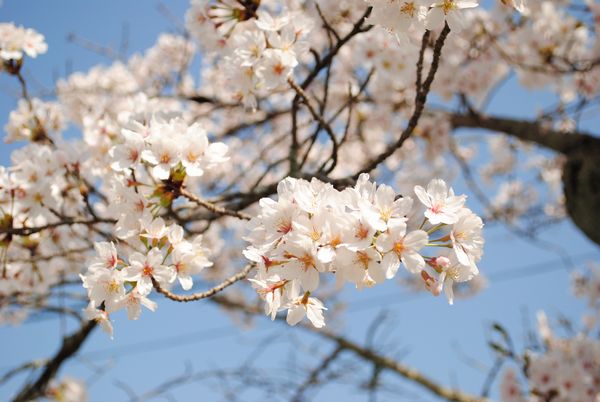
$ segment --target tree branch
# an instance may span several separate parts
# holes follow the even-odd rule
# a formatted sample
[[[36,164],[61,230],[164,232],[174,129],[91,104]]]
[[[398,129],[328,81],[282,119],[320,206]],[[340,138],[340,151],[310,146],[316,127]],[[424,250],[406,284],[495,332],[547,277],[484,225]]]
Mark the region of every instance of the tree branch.
[[[5,234],[23,236],[27,236],[45,230],[67,225],[85,225],[89,226],[100,223],[115,223],[116,221],[109,219],[92,219],[88,220],[82,219],[74,219],[68,218],[60,221],[47,224],[41,226],[33,227],[14,228],[4,229],[0,230],[0,234]]]
[[[333,162],[329,170],[333,170],[337,164],[338,150],[338,142],[334,132],[330,125],[324,119],[315,109],[308,98],[307,94],[304,91],[291,77],[288,81],[289,85],[293,88],[299,97],[303,99],[303,102],[307,107],[309,111],[313,117],[318,123],[320,127],[323,127],[331,140],[333,145],[331,155],[329,159]],[[322,168],[325,166],[323,164]]]
[[[414,111],[409,120],[407,126],[403,131],[400,137],[395,143],[389,144],[384,152],[380,154],[357,172],[350,177],[335,181],[340,183],[351,182],[355,182],[362,173],[367,173],[375,169],[379,164],[383,162],[397,150],[401,148],[405,141],[411,136],[415,129],[421,116],[426,103],[429,92],[439,65],[442,50],[445,40],[450,32],[450,27],[446,24],[440,34],[435,43],[433,57],[429,72],[425,80],[420,87],[420,90],[416,91]],[[428,41],[429,35],[424,35],[422,41]],[[417,84],[419,80],[421,72],[417,73]]]
[[[339,348],[352,352],[359,357],[402,377],[421,386],[437,396],[453,402],[485,402],[489,400],[482,398],[465,393],[460,391],[447,388],[439,384],[425,375],[393,359],[389,358],[370,349],[353,342],[346,338],[324,329],[318,329],[310,325],[300,325],[300,327],[315,334],[316,335],[336,343]],[[237,310],[253,315],[263,315],[262,309],[257,306],[252,306],[236,300],[233,300],[224,296],[217,296],[210,299],[212,301],[226,308]],[[278,321],[285,321],[280,315]]]
[[[246,278],[250,272],[255,266],[254,264],[247,264],[242,271],[228,278],[218,285],[206,291],[187,295],[177,295],[161,287],[159,283],[152,277],[152,280],[155,290],[170,299],[179,302],[188,302],[195,301],[211,297],[237,282]]]
[[[246,220],[250,220],[251,216],[243,212],[238,211],[218,206],[214,204],[200,198],[194,194],[186,190],[180,189],[180,194],[185,197],[201,206],[214,213],[221,215],[226,215],[236,217],[240,219]]]
[[[453,114],[449,115],[450,122],[454,128],[480,128],[503,133],[527,142],[532,142],[544,147],[566,155],[583,150],[600,150],[600,138],[596,137],[591,134],[579,131],[567,133],[555,130],[549,127],[544,127],[543,123],[538,121],[528,121],[496,116],[488,116],[472,113],[470,114]]]
[[[13,402],[25,402],[44,396],[49,383],[55,376],[65,361],[77,353],[77,352],[93,330],[97,325],[95,321],[88,321],[82,325],[78,331],[63,339],[62,346],[55,356],[46,363],[42,372],[36,381],[25,386],[13,400]]]

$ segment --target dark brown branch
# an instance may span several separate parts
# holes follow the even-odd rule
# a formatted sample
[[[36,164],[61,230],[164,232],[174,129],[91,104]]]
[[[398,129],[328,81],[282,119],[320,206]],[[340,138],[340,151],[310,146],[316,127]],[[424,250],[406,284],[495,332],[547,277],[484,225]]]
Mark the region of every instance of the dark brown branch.
[[[296,91],[297,95],[302,99],[304,103],[307,107],[314,119],[318,121],[320,127],[323,127],[331,140],[333,145],[331,155],[328,160],[332,160],[332,164],[333,168],[337,165],[338,146],[338,142],[334,132],[329,123],[324,120],[322,116],[318,113],[309,100],[307,95],[301,87],[290,78],[288,82],[292,88]]]
[[[579,151],[592,149],[600,151],[600,138],[596,137],[591,134],[582,131],[567,133],[555,130],[550,127],[546,127],[543,122],[522,120],[515,119],[497,116],[489,116],[471,113],[473,114],[453,114],[449,116],[451,124],[455,128],[481,128],[497,132],[501,132],[524,141],[532,142],[544,147],[566,155]]]
[[[306,89],[319,74],[322,69],[328,66],[343,46],[356,35],[369,30],[373,26],[363,27],[363,25],[373,9],[369,6],[361,17],[354,25],[352,30],[340,40],[336,44],[323,58],[319,60],[310,73],[300,85],[301,89]]]
[[[33,227],[13,228],[0,230],[0,234],[5,234],[23,236],[27,236],[45,230],[67,225],[74,225],[79,224],[88,226],[100,223],[115,223],[116,221],[109,219],[101,219],[103,218],[89,220],[79,219],[72,219],[68,218],[61,221],[47,224],[41,226]]]
[[[367,173],[377,168],[379,164],[383,162],[394,153],[401,148],[405,141],[411,136],[415,129],[421,116],[427,100],[427,97],[439,66],[442,50],[445,40],[450,32],[450,27],[446,24],[444,28],[441,32],[435,43],[432,62],[427,76],[421,87],[417,92],[415,98],[415,105],[413,113],[408,122],[407,126],[403,131],[400,137],[396,142],[389,145],[386,150],[348,179],[354,182],[363,173]],[[428,35],[424,35],[422,40],[428,40]]]
[[[26,385],[13,400],[13,402],[24,402],[33,400],[43,396],[45,393],[49,383],[55,376],[64,362],[77,353],[77,352],[96,326],[96,321],[87,321],[78,331],[63,339],[62,346],[55,356],[46,363],[42,372],[35,382]]]
[[[424,54],[428,44],[431,31],[427,30],[423,33],[422,41],[418,61],[416,67],[417,71],[416,72],[416,90],[418,94],[421,90],[422,84],[422,75],[424,58]]]

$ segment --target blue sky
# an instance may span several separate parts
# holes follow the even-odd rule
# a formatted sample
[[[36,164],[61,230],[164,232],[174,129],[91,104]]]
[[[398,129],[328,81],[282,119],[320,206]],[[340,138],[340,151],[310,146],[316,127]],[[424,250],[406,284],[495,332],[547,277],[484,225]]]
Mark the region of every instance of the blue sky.
[[[336,324],[335,330],[361,343],[370,324],[381,311],[387,311],[387,318],[380,331],[383,353],[399,353],[405,362],[446,384],[455,384],[477,394],[487,373],[473,367],[472,358],[489,368],[494,358],[486,344],[491,323],[497,321],[509,329],[519,343],[527,329],[523,322],[534,320],[536,310],[544,309],[551,316],[562,314],[576,319],[586,306],[569,295],[569,271],[559,256],[516,237],[498,225],[485,229],[486,249],[480,268],[490,279],[489,287],[474,299],[460,300],[451,307],[441,298],[411,296],[392,283],[361,292],[346,288],[342,297],[348,302],[344,321]],[[295,361],[298,368],[311,367],[318,363],[312,357],[328,351],[333,347],[301,330],[258,318],[248,327],[241,327],[207,301],[188,304],[178,304],[160,298],[157,313],[144,311],[139,321],[128,321],[124,314],[115,315],[115,340],[110,340],[104,333],[96,332],[83,347],[79,356],[63,368],[61,374],[90,380],[90,401],[127,400],[127,394],[118,383],[125,383],[139,394],[154,387],[162,381],[182,373],[187,361],[198,371],[235,368],[248,359],[256,363],[254,370],[264,376],[276,376],[289,361]],[[174,21],[159,11],[159,2],[126,0],[86,1],[64,0],[44,1],[5,0],[0,9],[0,19],[33,28],[44,34],[49,45],[48,53],[27,62],[25,73],[34,94],[42,88],[51,88],[57,77],[64,77],[67,71],[84,71],[98,63],[110,64],[110,60],[67,41],[67,34],[72,33],[96,43],[119,48],[124,24],[129,30],[129,54],[151,46],[160,32],[175,30]],[[49,356],[57,347],[61,328],[59,321],[53,318],[12,327],[0,327],[0,373],[25,361]],[[495,98],[489,109],[499,113],[532,116],[538,108],[553,101],[546,92],[524,93],[513,80]],[[577,266],[599,257],[598,248],[583,236],[568,221],[544,232],[543,239],[562,245]],[[176,400],[222,400],[226,387],[222,381],[213,380],[176,388],[172,393]],[[0,76],[0,126],[4,126],[10,111],[15,107],[17,85],[11,77]],[[314,401],[345,400],[367,401],[367,395],[350,386],[333,385],[315,395]],[[406,394],[383,395],[381,401],[437,400],[402,381],[394,381],[405,389]],[[181,22],[189,2],[177,0],[168,2],[169,13]],[[0,400],[7,400],[25,378],[19,377],[0,388]],[[1,143],[0,160],[6,166],[13,146]],[[583,122],[583,127],[591,128],[600,121],[596,118]],[[267,344],[272,345],[263,354],[256,354],[256,349]],[[459,179],[455,186],[459,192],[466,190]],[[258,400],[257,394],[250,394],[246,400]],[[476,207],[477,203],[472,197],[470,203]]]

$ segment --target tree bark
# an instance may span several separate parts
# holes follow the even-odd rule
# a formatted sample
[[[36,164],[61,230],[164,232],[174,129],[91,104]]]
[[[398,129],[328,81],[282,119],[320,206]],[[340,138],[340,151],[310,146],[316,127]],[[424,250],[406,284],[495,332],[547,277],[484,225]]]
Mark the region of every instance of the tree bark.
[[[566,209],[572,220],[589,239],[600,245],[600,138],[588,133],[579,131],[573,132],[562,132],[546,127],[540,122],[482,115],[472,113],[468,114],[453,114],[449,116],[453,128],[478,128],[501,132],[524,141],[531,142],[543,147],[565,155],[567,160],[563,170],[562,178]]]
[[[82,325],[78,331],[64,338],[61,347],[54,357],[49,360],[45,365],[41,373],[35,382],[26,384],[16,397],[13,400],[13,402],[24,402],[33,400],[44,396],[50,382],[55,376],[63,363],[71,357],[77,352],[93,330],[97,325],[95,321],[87,321]]]

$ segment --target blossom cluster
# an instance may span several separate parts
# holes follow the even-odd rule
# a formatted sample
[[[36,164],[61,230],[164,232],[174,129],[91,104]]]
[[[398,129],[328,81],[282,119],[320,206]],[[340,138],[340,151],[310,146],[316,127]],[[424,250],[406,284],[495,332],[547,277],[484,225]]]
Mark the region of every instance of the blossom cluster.
[[[47,143],[27,143],[11,153],[12,165],[8,168],[0,167],[0,248],[2,263],[0,267],[0,298],[7,298],[15,294],[22,308],[15,310],[7,303],[0,305],[0,321],[17,322],[26,317],[29,305],[35,309],[36,299],[39,308],[39,295],[48,294],[52,287],[80,272],[83,259],[81,253],[89,247],[88,239],[92,237],[87,227],[80,224],[53,226],[59,222],[67,211],[77,217],[77,212],[85,208],[82,184],[77,162],[78,150],[66,146],[50,147]],[[26,235],[10,235],[10,229],[16,231],[48,226],[47,231],[34,231]]]
[[[478,7],[479,1],[473,0],[364,0],[374,8],[369,19],[373,24],[378,24],[399,35],[405,35],[410,31],[423,31],[424,29],[441,30],[446,22],[453,32],[461,32],[466,26],[467,22],[461,10]],[[500,0],[506,5],[522,13],[528,11],[524,0]]]
[[[47,45],[44,40],[44,36],[30,28],[18,27],[12,23],[0,23],[0,58],[3,62],[7,62],[11,60],[21,60],[24,52],[30,57],[34,58],[39,54],[44,54],[47,50]]]
[[[133,115],[108,153],[112,172],[113,203],[107,212],[117,218],[114,228],[117,237],[127,242],[118,255],[115,244],[107,242],[95,242],[96,255],[82,279],[90,300],[86,313],[89,319],[95,319],[111,334],[112,330],[108,315],[126,306],[130,320],[139,318],[142,305],[153,311],[157,305],[148,298],[155,281],[167,290],[177,278],[183,290],[190,290],[193,284],[192,276],[213,264],[207,258],[209,251],[202,244],[202,235],[186,241],[183,228],[176,224],[168,225],[160,216],[161,208],[170,206],[179,195],[178,191],[185,183],[187,177],[200,177],[207,170],[226,161],[227,146],[219,142],[209,143],[207,134],[198,123],[189,124],[180,116],[164,116],[156,113],[148,118]]]
[[[45,102],[37,98],[33,98],[30,103],[23,99],[18,102],[17,109],[11,112],[9,115],[8,123],[3,127],[7,134],[5,138],[5,142],[23,141],[23,140],[33,142],[50,137],[55,133],[61,132],[64,128],[65,124],[65,118],[61,106],[55,102]]]
[[[600,341],[592,335],[600,320],[600,268],[596,265],[590,265],[587,273],[577,272],[572,277],[573,291],[576,297],[587,299],[591,312],[583,316],[583,329],[575,335],[570,327],[570,337],[560,337],[554,333],[548,322],[546,315],[542,312],[538,313],[538,330],[542,340],[543,348],[532,352],[528,351],[523,358],[523,379],[511,367],[504,372],[500,389],[502,402],[539,402],[549,400],[560,402],[582,402],[597,401],[600,396]]]
[[[195,55],[195,46],[188,40],[182,36],[164,33],[159,36],[154,46],[142,53],[133,54],[127,61],[117,61],[108,66],[98,65],[85,72],[78,71],[63,79],[58,80],[56,87],[58,98],[68,117],[79,125],[85,125],[84,120],[96,121],[104,119],[112,123],[127,123],[118,118],[121,113],[127,115],[134,111],[151,113],[153,104],[161,104],[156,109],[163,112],[182,111],[175,97],[158,97],[168,91],[176,91],[181,94],[188,94],[194,90],[194,80],[187,70],[190,62]]]
[[[350,282],[358,288],[370,287],[395,277],[401,265],[411,274],[419,276],[429,291],[438,296],[443,288],[451,305],[453,301],[453,283],[468,281],[478,274],[476,263],[482,256],[483,239],[481,233],[483,225],[480,218],[464,206],[466,195],[458,196],[440,179],[432,180],[426,189],[416,185],[414,192],[419,202],[415,203],[410,196],[398,197],[392,187],[371,182],[367,174],[362,174],[354,187],[338,191],[332,185],[314,179],[310,182],[300,179],[286,178],[278,187],[278,200],[263,198],[260,202],[260,214],[250,222],[253,228],[247,239],[250,243],[243,255],[258,265],[256,276],[250,281],[265,301],[265,311],[273,319],[279,310],[288,310],[287,321],[293,326],[306,315],[315,327],[325,326],[322,302],[311,295],[318,289],[323,274],[333,273],[339,284]]]
[[[597,264],[590,264],[586,274],[578,272],[573,275],[573,291],[576,296],[580,298],[584,298],[588,300],[588,304],[590,308],[595,309],[600,313],[600,266]]]
[[[546,339],[547,350],[543,353],[533,354],[528,355],[528,364],[526,371],[530,396],[525,396],[517,374],[511,367],[504,372],[500,389],[502,402],[535,402],[549,400],[560,402],[585,402],[596,401],[600,394],[600,342],[583,334],[570,338],[558,338],[549,333]]]
[[[242,102],[247,108],[256,109],[260,98],[288,87],[287,81],[291,76],[300,59],[308,52],[309,42],[305,39],[313,26],[312,20],[301,13],[282,12],[278,15],[263,9],[257,11],[248,19],[248,10],[241,9],[239,4],[225,2],[213,7],[208,7],[205,1],[194,1],[188,15],[188,29],[197,34],[198,39],[206,44],[206,31],[216,29],[224,45],[219,50],[223,56],[219,64],[225,74],[228,85],[232,90],[234,99]]]
[[[81,380],[76,378],[65,376],[58,381],[56,380],[52,381],[46,391],[45,397],[48,401],[63,402],[88,402],[88,396],[86,384]]]
[[[375,24],[379,24],[397,34],[406,34],[409,30],[440,29],[444,27],[446,21],[453,32],[460,32],[464,27],[464,18],[460,10],[477,7],[479,2],[475,0],[396,0],[392,1],[384,0],[366,0],[373,8],[372,14],[369,20]]]
[[[97,255],[91,262],[86,273],[80,276],[87,291],[90,302],[85,312],[88,319],[97,321],[111,337],[113,331],[109,316],[113,312],[126,308],[129,320],[139,319],[142,305],[153,312],[158,305],[148,298],[154,287],[154,281],[167,290],[176,279],[184,290],[190,290],[193,285],[192,275],[196,275],[205,268],[213,264],[208,260],[209,250],[202,245],[202,236],[198,236],[191,241],[185,240],[183,227],[175,224],[167,226],[161,217],[141,222],[142,226],[139,236],[139,247],[133,250],[122,246],[119,252],[113,242],[96,242],[95,247]]]
[[[118,172],[134,168],[141,162],[147,162],[151,167],[151,173],[154,178],[160,180],[167,180],[175,168],[181,166],[186,175],[194,177],[202,176],[206,170],[226,161],[227,146],[220,142],[209,143],[208,137],[206,132],[198,122],[190,125],[181,117],[163,118],[159,115],[155,115],[147,122],[131,121],[128,128],[122,128],[121,133],[123,142],[112,147],[109,153],[113,160],[110,166],[114,170]]]

